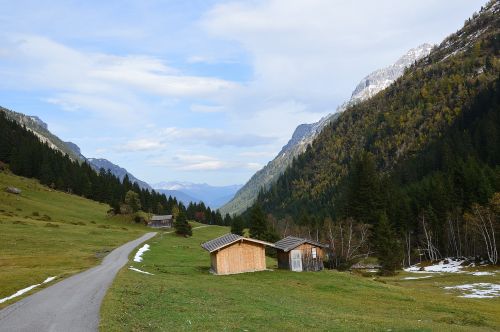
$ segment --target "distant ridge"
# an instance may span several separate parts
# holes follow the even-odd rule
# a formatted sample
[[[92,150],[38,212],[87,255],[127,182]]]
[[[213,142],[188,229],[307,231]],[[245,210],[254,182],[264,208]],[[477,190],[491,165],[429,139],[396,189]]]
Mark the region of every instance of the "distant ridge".
[[[88,158],[82,155],[79,146],[72,142],[65,142],[48,130],[48,125],[36,116],[31,116],[16,112],[0,107],[0,111],[4,112],[8,118],[17,122],[25,127],[36,135],[40,141],[45,143],[54,150],[57,150],[76,161],[89,163],[98,172],[102,167],[106,170],[110,170],[112,174],[116,176],[122,180],[127,174],[131,182],[138,184],[140,188],[150,190],[152,189],[150,185],[145,182],[140,180],[123,168],[105,159],[99,158]]]

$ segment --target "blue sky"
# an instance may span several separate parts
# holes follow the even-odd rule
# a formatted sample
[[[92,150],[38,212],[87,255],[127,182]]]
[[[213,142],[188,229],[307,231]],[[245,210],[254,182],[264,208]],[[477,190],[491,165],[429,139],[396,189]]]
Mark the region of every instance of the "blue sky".
[[[201,182],[217,185],[243,183],[277,154],[300,123],[313,122],[334,111],[339,104],[348,99],[358,81],[373,70],[389,65],[409,49],[426,42],[437,43],[462,26],[464,20],[480,9],[484,1],[466,0],[433,1],[429,0],[388,1],[292,0],[248,1],[56,1],[0,1],[0,106],[42,118],[61,139],[77,143],[86,157],[106,158],[126,168],[139,178],[151,183],[174,180]]]

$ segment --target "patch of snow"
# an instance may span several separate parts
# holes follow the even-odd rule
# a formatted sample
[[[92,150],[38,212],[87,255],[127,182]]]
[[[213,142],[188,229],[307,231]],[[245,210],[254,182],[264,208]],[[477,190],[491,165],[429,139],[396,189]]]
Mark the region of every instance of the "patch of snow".
[[[134,257],[134,262],[142,262],[143,259],[142,258],[143,253],[149,250],[150,250],[150,248],[149,244],[146,244],[138,250]]]
[[[154,274],[144,271],[141,270],[133,267],[131,266],[130,265],[129,269],[137,272],[150,275],[154,275]]]
[[[12,299],[21,295],[41,285],[49,282],[55,279],[57,277],[55,276],[53,277],[49,277],[42,282],[43,283],[32,285],[30,286],[25,288],[18,291],[14,294],[5,298],[0,299],[0,303],[2,303]]]
[[[437,264],[423,267],[419,267],[418,265],[414,265],[404,269],[406,272],[421,273],[440,273],[444,272],[451,273],[462,273],[461,269],[463,268],[462,264],[466,261],[464,260],[445,259],[438,262]]]
[[[455,286],[444,287],[444,289],[453,289],[460,290],[464,293],[459,297],[468,298],[491,298],[500,297],[500,284],[484,283],[476,283],[472,284],[467,284]]]
[[[433,276],[424,276],[420,277],[406,277],[402,279],[404,280],[414,280],[421,279],[430,278]]]
[[[378,270],[376,269],[368,269],[367,272],[374,273],[374,272],[378,272]]]
[[[469,273],[475,276],[486,276],[495,275],[495,273],[489,272],[471,272],[473,273]]]

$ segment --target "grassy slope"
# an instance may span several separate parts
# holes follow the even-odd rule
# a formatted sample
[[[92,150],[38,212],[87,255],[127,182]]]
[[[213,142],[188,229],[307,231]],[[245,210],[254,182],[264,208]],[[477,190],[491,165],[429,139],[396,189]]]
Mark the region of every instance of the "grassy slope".
[[[39,283],[49,276],[63,277],[97,264],[106,252],[148,231],[142,226],[134,224],[122,217],[107,218],[106,212],[109,207],[87,199],[51,190],[41,185],[37,181],[3,173],[0,172],[0,298],[6,297],[30,285]],[[21,195],[15,195],[4,192],[5,186],[14,186],[22,190]],[[12,303],[19,298],[0,304],[0,308]]]
[[[250,331],[273,330],[301,331],[306,330],[456,330],[460,331],[481,330],[500,329],[500,299],[464,299],[445,292],[443,286],[465,283],[466,279],[476,282],[492,282],[491,277],[479,277],[460,275],[418,280],[401,280],[402,275],[377,281],[347,273],[328,271],[313,273],[295,273],[287,271],[258,272],[228,276],[216,276],[209,274],[209,254],[200,248],[200,243],[228,232],[227,228],[215,226],[194,230],[194,237],[187,239],[178,237],[172,234],[163,234],[148,242],[152,250],[145,252],[142,263],[131,263],[134,267],[153,273],[148,275],[122,269],[106,297],[101,312],[101,331],[230,330],[246,330]]]

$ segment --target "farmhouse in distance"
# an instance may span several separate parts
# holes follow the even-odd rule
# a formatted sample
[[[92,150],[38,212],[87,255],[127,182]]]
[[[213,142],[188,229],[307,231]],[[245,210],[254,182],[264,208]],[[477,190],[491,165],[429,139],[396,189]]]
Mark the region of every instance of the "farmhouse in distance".
[[[156,215],[151,218],[151,219],[148,225],[149,226],[155,228],[171,228],[173,225],[174,219],[173,215]]]

